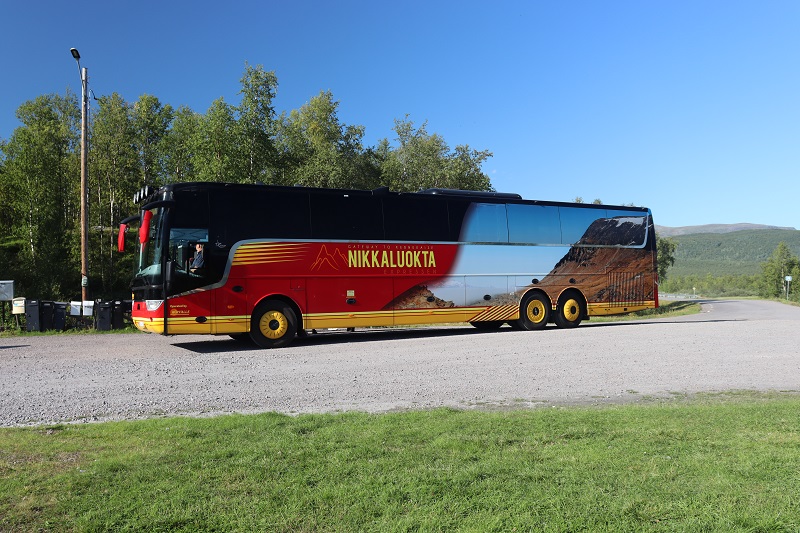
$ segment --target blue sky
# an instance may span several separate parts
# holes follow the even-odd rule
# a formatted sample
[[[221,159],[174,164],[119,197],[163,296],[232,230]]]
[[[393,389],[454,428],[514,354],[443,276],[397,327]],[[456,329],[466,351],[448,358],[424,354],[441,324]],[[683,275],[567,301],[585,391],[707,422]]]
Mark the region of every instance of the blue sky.
[[[90,77],[90,87],[97,96],[117,92],[131,103],[144,93],[157,96],[161,102],[205,112],[217,97],[236,105],[245,61],[275,71],[279,82],[277,110],[295,110],[321,91],[329,90],[340,103],[339,119],[346,124],[365,125],[367,145],[392,137],[394,120],[406,117],[443,136],[452,148],[461,143],[495,154],[484,167],[498,191],[518,192],[527,198],[569,201],[575,198],[649,206],[658,224],[669,226],[747,222],[800,228],[800,1],[680,1],[405,1],[208,1],[66,2],[9,0],[0,2],[0,39],[4,57],[0,92],[0,137],[8,139],[19,124],[14,115],[20,104],[46,93],[80,92],[79,71],[68,49],[78,47]]]

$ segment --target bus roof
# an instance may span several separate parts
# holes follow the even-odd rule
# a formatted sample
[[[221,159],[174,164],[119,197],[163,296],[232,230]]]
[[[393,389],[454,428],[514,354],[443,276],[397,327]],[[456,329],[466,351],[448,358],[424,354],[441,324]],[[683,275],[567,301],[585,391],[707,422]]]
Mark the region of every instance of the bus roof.
[[[170,191],[234,190],[243,192],[268,189],[277,192],[295,192],[302,190],[310,193],[325,194],[337,193],[364,196],[406,196],[417,197],[424,196],[428,197],[435,196],[453,198],[461,198],[473,201],[484,201],[488,203],[517,203],[558,206],[613,209],[637,211],[649,211],[647,207],[639,206],[603,204],[595,204],[568,202],[525,199],[519,194],[491,191],[482,191],[433,188],[426,189],[415,192],[404,192],[392,191],[387,187],[380,187],[372,190],[323,188],[314,187],[253,184],[223,183],[219,182],[179,182],[165,185],[155,191],[148,187],[146,197],[144,190],[136,194],[135,201],[145,204],[168,198]]]

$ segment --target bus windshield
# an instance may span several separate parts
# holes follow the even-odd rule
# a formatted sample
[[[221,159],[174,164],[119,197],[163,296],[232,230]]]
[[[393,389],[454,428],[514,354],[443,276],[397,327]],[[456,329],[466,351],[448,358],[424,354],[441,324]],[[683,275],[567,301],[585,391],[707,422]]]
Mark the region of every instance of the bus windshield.
[[[163,229],[168,209],[164,207],[159,207],[149,210],[152,215],[149,219],[149,224],[143,221],[143,233],[140,237],[140,250],[138,266],[138,270],[135,276],[137,285],[157,285],[163,283],[162,270],[162,257],[164,252]]]

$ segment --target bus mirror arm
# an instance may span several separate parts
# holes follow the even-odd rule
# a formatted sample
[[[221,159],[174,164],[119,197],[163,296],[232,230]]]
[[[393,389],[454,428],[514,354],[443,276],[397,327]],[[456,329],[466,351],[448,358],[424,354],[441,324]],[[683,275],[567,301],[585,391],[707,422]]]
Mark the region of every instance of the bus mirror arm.
[[[165,275],[164,278],[165,290],[166,294],[170,294],[171,292],[175,271],[175,262],[169,259],[166,263]]]

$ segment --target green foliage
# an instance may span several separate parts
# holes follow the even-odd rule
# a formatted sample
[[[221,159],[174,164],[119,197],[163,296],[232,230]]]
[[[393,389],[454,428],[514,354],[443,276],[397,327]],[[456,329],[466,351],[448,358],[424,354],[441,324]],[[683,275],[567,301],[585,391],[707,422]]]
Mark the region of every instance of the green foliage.
[[[14,279],[18,291],[34,290],[46,295],[67,293],[72,286],[79,288],[79,254],[76,249],[78,243],[75,225],[79,210],[79,160],[76,150],[79,140],[78,127],[80,115],[75,97],[69,94],[65,97],[55,95],[41,96],[20,106],[16,114],[23,126],[15,130],[8,142],[3,145],[4,163],[0,179],[0,190],[4,191],[2,200],[6,211],[0,229],[4,259],[0,265],[0,279]]]
[[[661,284],[659,289],[662,294],[667,293],[694,294],[709,297],[748,297],[759,296],[759,278],[756,274],[751,276],[743,275],[732,275],[714,276],[710,273],[705,275],[697,275],[671,276]]]
[[[92,192],[89,213],[90,226],[89,249],[91,278],[94,282],[92,290],[108,297],[126,296],[132,268],[130,264],[132,257],[118,254],[115,226],[120,220],[135,211],[130,192],[137,189],[143,178],[142,163],[142,152],[137,141],[137,122],[133,110],[117,93],[100,99],[100,108],[93,121],[92,136],[89,165],[89,188]]]
[[[800,273],[800,260],[792,253],[785,242],[780,242],[769,259],[761,265],[762,272],[760,278],[762,296],[770,298],[776,298],[786,296],[786,291],[785,278],[790,275],[793,280],[797,280]],[[798,292],[790,285],[789,296],[793,295]]]
[[[678,245],[677,242],[669,238],[661,238],[656,233],[657,261],[657,269],[660,283],[666,280],[669,268],[673,266],[675,262],[675,252]]]
[[[280,181],[286,184],[320,187],[372,189],[379,186],[377,171],[365,167],[364,150],[362,143],[364,132],[363,126],[346,126],[339,120],[337,112],[339,104],[330,92],[321,92],[298,110],[294,110],[287,116],[281,116],[280,135],[283,142],[282,149],[284,164]]]
[[[343,124],[338,115],[339,103],[329,91],[318,94],[297,110],[277,115],[274,102],[278,86],[276,74],[260,66],[245,65],[238,107],[218,98],[203,115],[183,106],[175,109],[152,95],[142,95],[136,102],[128,103],[117,94],[101,97],[89,123],[90,150],[88,155],[89,215],[89,259],[90,297],[115,298],[127,296],[133,255],[117,255],[115,229],[121,219],[136,212],[131,200],[134,193],[145,185],[158,186],[175,181],[203,181],[276,184],[370,189],[384,185],[405,191],[434,187],[492,190],[490,180],[480,167],[492,154],[459,145],[452,151],[439,135],[427,133],[425,124],[418,129],[407,119],[394,122],[399,146],[392,146],[385,138],[376,146],[364,146],[364,126]],[[69,92],[66,96],[46,95],[22,104],[17,111],[22,124],[0,148],[0,279],[14,279],[16,292],[37,299],[72,299],[80,292],[79,253],[80,109],[78,99]]]
[[[706,233],[676,236],[671,238],[678,244],[675,254],[676,262],[671,271],[671,276],[680,276],[695,275],[705,277],[706,273],[714,276],[737,275],[755,275],[760,273],[760,264],[768,259],[780,242],[785,242],[793,253],[800,254],[800,231],[784,230],[747,230],[721,234]]]
[[[245,163],[242,158],[241,145],[237,143],[237,127],[234,108],[225,102],[222,97],[214,101],[206,113],[200,120],[200,125],[193,140],[194,156],[194,176],[188,181],[231,182],[241,182],[244,176],[242,169]]]
[[[132,106],[131,115],[134,137],[134,145],[138,153],[139,163],[139,169],[141,174],[140,183],[144,185],[158,186],[163,182],[162,178],[165,172],[164,163],[165,157],[164,148],[169,145],[165,142],[173,117],[173,111],[171,105],[162,105],[156,97],[151,95],[143,95]]]
[[[245,72],[240,81],[242,86],[240,93],[242,98],[238,108],[237,133],[241,140],[244,162],[242,181],[246,183],[271,182],[274,174],[280,167],[276,145],[277,126],[276,113],[273,102],[277,93],[278,82],[275,73],[265,71],[261,65],[254,67],[246,65]]]
[[[800,275],[800,261],[792,250],[800,249],[800,231],[778,230],[749,230],[726,234],[694,235],[679,236],[672,238],[679,243],[676,253],[676,261],[672,276],[661,283],[660,292],[665,293],[694,293],[706,296],[755,296],[767,298],[782,298],[786,296],[784,279],[788,274],[796,281]],[[800,292],[793,281],[790,285],[789,299],[800,302]],[[766,251],[771,246],[771,253]]]
[[[164,166],[165,170],[164,183],[188,181],[196,176],[194,157],[197,151],[197,146],[200,140],[203,116],[196,113],[186,106],[180,106],[175,113],[169,133],[164,140],[165,150]]]
[[[272,414],[194,419],[172,419],[0,430],[0,530],[127,531],[534,531],[796,531],[800,526],[796,494],[800,493],[800,424],[796,415],[800,402],[796,396],[765,397],[730,394],[718,399],[598,408],[565,408],[494,412],[440,410],[377,415],[361,414],[288,416]]]
[[[407,117],[403,120],[396,120],[394,129],[399,145],[396,149],[387,150],[381,166],[382,182],[393,190],[404,191],[416,191],[429,188],[467,189],[488,191],[493,189],[488,176],[481,171],[481,164],[492,155],[490,151],[475,151],[466,146],[457,146],[453,153],[440,135],[427,133],[427,123],[423,123],[418,129]],[[388,148],[388,141],[384,140],[382,145]]]

